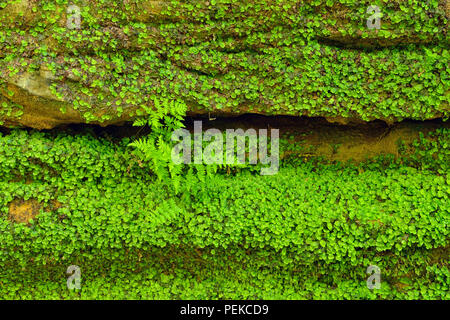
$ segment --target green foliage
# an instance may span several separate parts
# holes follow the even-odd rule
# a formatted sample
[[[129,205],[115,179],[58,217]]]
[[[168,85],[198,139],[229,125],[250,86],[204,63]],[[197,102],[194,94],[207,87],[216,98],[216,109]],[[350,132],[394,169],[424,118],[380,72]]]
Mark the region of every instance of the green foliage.
[[[301,2],[290,0],[233,1],[229,0],[188,2],[175,0],[169,2],[92,0],[88,1],[69,1],[81,7],[81,30],[67,30],[66,25],[68,0],[34,1],[27,8],[11,0],[0,15],[0,77],[6,81],[27,71],[49,70],[52,74],[52,92],[56,99],[63,99],[81,113],[86,121],[104,121],[144,113],[147,106],[154,106],[155,101],[181,101],[191,110],[205,113],[219,111],[298,115],[397,120],[408,118],[419,120],[450,116],[449,81],[448,21],[443,3],[437,0],[385,1],[317,1]],[[371,5],[378,5],[383,13],[381,30],[371,30],[366,27],[367,9]]]
[[[307,148],[282,139],[280,153],[287,153],[276,176],[259,176],[257,165],[175,166],[171,160],[171,132],[180,127],[186,112],[245,112],[390,120],[450,117],[448,19],[442,0],[339,0],[335,1],[259,0],[140,1],[96,0],[44,0],[38,1],[0,0],[0,123],[22,115],[24,101],[13,92],[9,83],[20,83],[27,74],[39,75],[49,83],[53,101],[62,101],[80,113],[86,122],[103,122],[115,119],[136,119],[135,125],[149,127],[151,132],[143,139],[112,141],[86,133],[76,135],[13,130],[7,134],[0,133],[0,298],[30,298],[283,299],[449,299],[449,251],[450,135],[447,127],[423,134],[415,143],[402,145],[399,158],[386,156],[359,163],[328,163],[325,159],[307,156]],[[27,223],[13,223],[11,206],[15,199],[39,203],[38,215]],[[75,264],[82,267],[82,291],[66,290],[66,267]],[[374,263],[382,269],[382,288],[378,291],[367,290],[365,269]],[[81,8],[81,30],[67,30],[67,5],[75,4]],[[378,5],[382,12],[381,30],[367,29],[367,6]]]
[[[173,146],[171,139],[172,132],[177,129],[182,128],[183,124],[181,122],[182,114],[173,116],[163,114],[169,112],[167,111],[155,117],[154,115],[149,119],[140,119],[135,121],[134,125],[138,126],[149,125],[152,130],[150,134],[133,142],[128,145],[137,149],[134,153],[138,158],[145,163],[150,171],[157,176],[160,182],[169,182],[178,192],[180,185],[180,175],[182,168],[181,166],[173,163],[171,153]],[[139,165],[144,166],[141,161]]]
[[[232,177],[221,171],[201,181],[181,176],[180,193],[148,173],[148,166],[140,166],[129,145],[130,139],[114,142],[88,135],[47,134],[15,130],[0,137],[0,233],[2,248],[0,252],[1,297],[44,298],[288,298],[375,298],[448,299],[449,182],[449,131],[440,129],[405,147],[405,155],[395,160],[387,158],[372,160],[359,164],[327,164],[313,160],[307,162],[290,160],[273,176],[258,176],[247,170],[236,171]],[[34,199],[42,205],[40,213],[29,225],[10,222],[8,206],[15,199]],[[83,288],[81,292],[69,292],[65,287],[65,269],[73,263],[82,266]],[[365,285],[365,270],[369,264],[377,264],[384,272],[382,290],[370,292]],[[432,158],[432,165],[424,166],[416,154],[423,160]],[[54,207],[54,200],[61,205]]]
[[[7,100],[0,97],[0,125],[3,125],[4,123],[3,119],[8,118],[8,119],[19,118],[23,115],[23,107],[13,102]]]

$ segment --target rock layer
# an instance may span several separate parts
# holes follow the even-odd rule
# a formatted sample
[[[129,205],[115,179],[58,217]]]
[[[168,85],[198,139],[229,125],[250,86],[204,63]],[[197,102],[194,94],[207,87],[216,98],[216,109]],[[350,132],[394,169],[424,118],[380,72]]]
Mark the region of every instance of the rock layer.
[[[345,122],[381,119],[392,123],[405,118],[423,120],[449,116],[448,31],[449,1],[389,1],[369,10],[374,1],[303,1],[282,0],[275,4],[267,0],[239,1],[197,1],[191,4],[179,1],[111,1],[89,0],[69,2],[63,1],[8,0],[0,2],[0,77],[0,122],[9,126],[26,126],[46,130],[62,124],[90,122],[104,125],[121,123],[148,114],[160,117],[176,102],[177,112],[196,114],[236,115],[249,112],[262,114],[322,116],[333,121]],[[73,4],[79,8],[80,15],[68,7]],[[380,19],[380,29],[372,28]]]

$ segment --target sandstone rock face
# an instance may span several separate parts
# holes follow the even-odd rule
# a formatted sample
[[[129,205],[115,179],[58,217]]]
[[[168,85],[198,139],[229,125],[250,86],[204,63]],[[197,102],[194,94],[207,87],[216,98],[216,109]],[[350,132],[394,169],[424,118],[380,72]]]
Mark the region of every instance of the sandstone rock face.
[[[391,1],[375,6],[369,1],[345,1],[321,2],[284,0],[275,4],[269,0],[238,1],[198,1],[193,4],[177,1],[105,1],[94,0],[72,1],[1,0],[0,5],[0,122],[8,126],[23,126],[44,129],[70,123],[117,124],[150,114],[161,116],[167,111],[195,114],[234,115],[245,113],[318,116],[343,123],[378,119],[393,122],[406,118],[423,120],[450,116],[449,74],[448,1]]]

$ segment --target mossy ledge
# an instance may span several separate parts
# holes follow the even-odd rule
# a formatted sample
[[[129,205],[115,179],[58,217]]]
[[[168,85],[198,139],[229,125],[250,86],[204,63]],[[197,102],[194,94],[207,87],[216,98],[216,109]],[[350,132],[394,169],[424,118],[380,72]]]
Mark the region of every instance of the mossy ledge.
[[[449,127],[404,123],[398,129],[414,131],[416,138],[397,141],[397,154],[382,154],[357,162],[324,161],[319,146],[317,155],[300,142],[293,144],[289,132],[281,138],[280,151],[284,155],[279,173],[272,176],[253,175],[251,166],[224,168],[212,175],[191,175],[183,168],[181,188],[177,194],[168,179],[158,180],[148,165],[153,162],[137,158],[129,146],[130,138],[118,138],[86,132],[41,132],[15,129],[0,135],[0,272],[0,296],[4,298],[39,299],[340,299],[449,299],[449,194],[450,134]],[[66,288],[67,268],[71,264],[82,268],[82,289],[71,291]],[[368,290],[366,268],[375,264],[383,270],[380,290]]]
[[[346,121],[368,121],[378,119],[391,123],[405,119],[423,120],[448,117],[450,110],[448,14],[448,2],[440,0],[421,1],[380,0],[358,1],[228,0],[184,2],[180,1],[105,1],[97,0],[69,1],[80,8],[80,29],[67,29],[69,0],[48,1],[1,0],[0,8],[0,124],[48,129],[64,124],[75,123],[119,124],[149,113],[174,101],[188,113],[199,114],[237,115],[250,112],[271,115],[319,116]],[[368,29],[367,24],[367,7],[377,5],[382,13],[380,29]]]

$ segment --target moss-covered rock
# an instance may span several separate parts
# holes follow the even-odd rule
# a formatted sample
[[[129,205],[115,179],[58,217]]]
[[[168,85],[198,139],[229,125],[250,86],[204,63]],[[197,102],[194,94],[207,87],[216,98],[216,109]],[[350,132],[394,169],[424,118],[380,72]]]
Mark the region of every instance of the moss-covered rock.
[[[175,193],[168,180],[158,181],[149,168],[151,161],[139,160],[127,146],[130,140],[117,141],[95,137],[91,134],[46,133],[24,130],[13,130],[8,134],[0,134],[0,276],[0,298],[78,298],[233,299],[383,299],[449,299],[449,182],[450,132],[448,128],[423,131],[416,125],[420,137],[403,145],[397,158],[387,157],[351,164],[324,163],[313,156],[306,161],[298,143],[281,143],[281,151],[291,151],[290,158],[283,158],[279,173],[272,176],[253,175],[250,166],[228,172],[225,168],[200,180],[184,171],[181,192]],[[75,294],[66,288],[66,268],[71,265],[81,266],[83,279],[81,292]],[[382,286],[380,290],[368,290],[366,268],[376,264],[382,271]],[[24,212],[26,220],[10,219]]]
[[[51,128],[60,124],[87,122],[104,124],[121,123],[158,108],[156,101],[176,101],[190,113],[236,114],[249,113],[319,116],[337,119],[367,120],[380,119],[391,122],[407,118],[422,120],[448,116],[450,111],[449,74],[448,2],[440,0],[418,1],[359,1],[349,0],[329,1],[255,0],[237,1],[231,0],[186,2],[178,1],[72,1],[79,9],[79,20],[73,18],[77,11],[69,10],[68,0],[48,1],[9,0],[0,2],[0,84],[4,108],[17,105],[22,115],[18,117],[16,112],[0,112],[0,120],[8,125],[18,125],[39,128]],[[373,28],[373,13],[380,11],[380,28]]]

